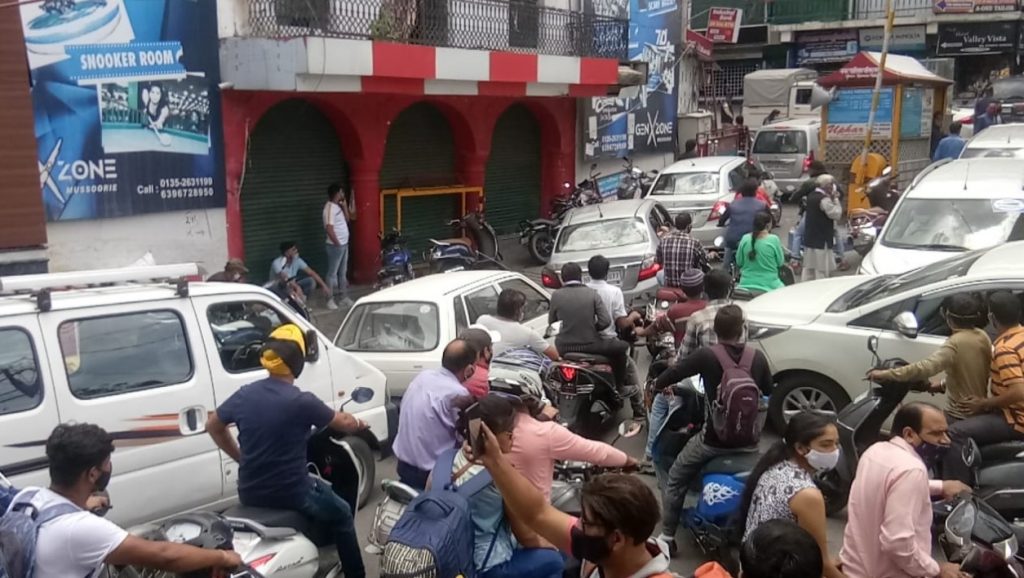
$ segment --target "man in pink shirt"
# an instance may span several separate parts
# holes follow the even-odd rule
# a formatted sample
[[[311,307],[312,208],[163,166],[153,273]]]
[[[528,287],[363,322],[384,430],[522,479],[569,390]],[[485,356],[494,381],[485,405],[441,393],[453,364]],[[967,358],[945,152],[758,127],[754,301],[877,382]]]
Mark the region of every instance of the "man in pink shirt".
[[[902,406],[895,416],[892,425],[893,439],[872,445],[861,457],[851,491],[848,506],[848,521],[844,535],[844,544],[840,553],[841,569],[848,578],[966,578],[957,564],[936,561],[931,557],[932,543],[931,537],[932,513],[930,495],[952,496],[970,489],[958,481],[929,481],[927,467],[935,464],[950,443],[946,418],[939,408],[923,402],[915,402]]]

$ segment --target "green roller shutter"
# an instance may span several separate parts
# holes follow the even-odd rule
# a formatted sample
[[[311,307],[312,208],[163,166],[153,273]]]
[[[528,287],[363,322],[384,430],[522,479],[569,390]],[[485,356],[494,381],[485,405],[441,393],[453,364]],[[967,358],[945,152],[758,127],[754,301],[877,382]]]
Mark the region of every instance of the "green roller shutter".
[[[497,121],[486,171],[484,188],[485,196],[485,212],[488,220],[500,235],[516,234],[520,220],[539,217],[541,176],[540,131],[533,114],[523,105],[513,105]]]
[[[345,167],[340,144],[330,122],[312,104],[295,98],[276,105],[258,122],[251,136],[241,191],[241,210],[246,264],[250,269],[250,280],[261,283],[267,279],[271,261],[279,255],[279,243],[290,240],[298,243],[302,258],[321,275],[326,274],[325,234],[322,223],[322,210],[325,203],[327,187],[333,182],[346,183]]]
[[[381,189],[459,185],[455,172],[455,148],[450,126],[441,112],[429,103],[417,103],[404,110],[392,123],[388,133],[385,152],[380,172],[379,183]],[[451,237],[453,230],[444,223],[460,216],[461,200],[457,195],[434,196],[405,198],[402,205],[402,231],[416,260],[421,259],[429,238],[441,239]],[[386,196],[383,204],[384,226],[387,231],[395,226],[397,216],[395,196]]]

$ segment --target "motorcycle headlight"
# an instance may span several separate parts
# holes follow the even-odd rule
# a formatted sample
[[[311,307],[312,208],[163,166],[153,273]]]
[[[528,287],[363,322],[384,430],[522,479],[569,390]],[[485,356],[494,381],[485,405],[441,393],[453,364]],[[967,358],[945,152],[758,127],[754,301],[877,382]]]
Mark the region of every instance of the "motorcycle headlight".
[[[768,338],[779,334],[789,329],[790,326],[768,324],[764,323],[748,322],[748,340],[759,340]]]

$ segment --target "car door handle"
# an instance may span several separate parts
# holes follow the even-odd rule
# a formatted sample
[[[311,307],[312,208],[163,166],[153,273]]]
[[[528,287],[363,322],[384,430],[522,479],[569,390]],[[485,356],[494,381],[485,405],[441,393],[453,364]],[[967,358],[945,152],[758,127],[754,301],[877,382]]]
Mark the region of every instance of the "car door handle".
[[[203,406],[193,406],[183,409],[179,414],[179,430],[184,436],[193,435],[205,431],[206,415],[207,412]]]

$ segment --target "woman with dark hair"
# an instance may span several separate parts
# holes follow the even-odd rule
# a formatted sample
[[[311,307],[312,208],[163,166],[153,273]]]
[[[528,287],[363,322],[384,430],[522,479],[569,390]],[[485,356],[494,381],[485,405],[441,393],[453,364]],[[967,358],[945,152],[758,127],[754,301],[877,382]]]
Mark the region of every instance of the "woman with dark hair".
[[[772,218],[768,212],[759,212],[755,217],[751,232],[742,237],[738,246],[736,258],[740,273],[740,281],[736,287],[756,292],[767,292],[784,286],[778,271],[785,263],[785,256],[780,239],[771,232]]]
[[[484,578],[556,578],[561,576],[564,564],[562,556],[554,550],[541,547],[536,535],[522,524],[514,513],[505,509],[501,495],[491,481],[485,489],[469,497],[470,508],[474,527],[474,559],[477,576]],[[489,394],[460,414],[457,427],[467,441],[452,459],[448,453],[438,458],[438,465],[448,462],[452,463],[450,479],[435,481],[433,474],[427,484],[428,490],[433,483],[453,483],[459,487],[478,475],[487,475],[485,468],[474,461],[470,420],[479,418],[496,437],[502,454],[508,454],[512,449],[513,433],[518,413],[512,402],[502,395]],[[477,446],[478,451],[484,447],[480,442]],[[484,438],[478,433],[479,442]]]
[[[832,421],[818,413],[804,412],[791,417],[783,438],[761,457],[747,481],[740,514],[745,522],[744,541],[762,524],[772,520],[782,519],[795,522],[815,539],[825,562],[823,575],[827,578],[843,578],[843,574],[829,558],[827,541],[825,505],[822,493],[815,485],[813,474],[834,469],[840,456],[837,427]]]

